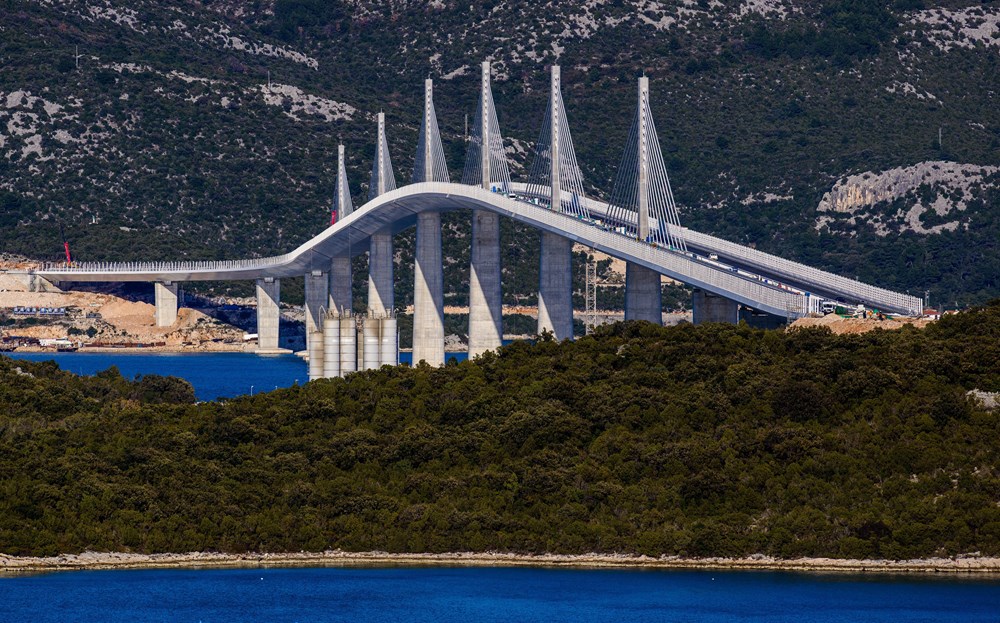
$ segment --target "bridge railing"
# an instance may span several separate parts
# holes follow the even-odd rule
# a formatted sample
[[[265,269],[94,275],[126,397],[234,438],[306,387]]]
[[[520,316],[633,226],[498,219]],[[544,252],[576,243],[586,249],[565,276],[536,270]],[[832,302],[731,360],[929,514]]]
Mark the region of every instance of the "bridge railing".
[[[837,275],[796,262],[782,258],[698,232],[684,228],[681,233],[689,243],[746,261],[749,265],[773,271],[778,275],[786,275],[796,279],[806,279],[828,289],[853,297],[866,304],[877,308],[917,315],[921,314],[923,302],[921,298],[896,292]]]
[[[283,264],[289,259],[290,254],[259,258],[235,260],[203,260],[181,261],[133,262],[74,262],[70,264],[57,262],[44,263],[36,272],[48,274],[66,274],[79,273],[98,274],[102,273],[115,274],[139,273],[144,274],[161,274],[191,272],[216,272],[250,270]]]
[[[792,317],[800,317],[808,314],[807,299],[805,295],[744,277],[734,272],[727,272],[715,266],[701,262],[681,252],[650,244],[614,231],[596,226],[591,222],[542,208],[530,211],[532,219],[563,231],[573,231],[568,222],[575,222],[580,227],[586,227],[586,236],[599,248],[621,252],[660,268],[674,275],[685,275],[685,281],[704,284],[747,302],[752,301],[758,305],[768,307]]]

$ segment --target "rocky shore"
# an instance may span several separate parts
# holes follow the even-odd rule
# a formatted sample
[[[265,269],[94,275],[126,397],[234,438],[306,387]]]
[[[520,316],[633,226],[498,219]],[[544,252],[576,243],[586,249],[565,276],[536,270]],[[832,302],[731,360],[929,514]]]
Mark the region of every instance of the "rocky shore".
[[[202,552],[149,554],[85,552],[80,554],[45,557],[19,557],[0,554],[0,573],[24,573],[63,570],[156,568],[207,568],[368,565],[411,566],[415,565],[468,566],[538,566],[592,568],[650,568],[673,569],[765,570],[861,573],[940,573],[991,574],[1000,573],[1000,558],[973,556],[903,560],[857,560],[822,558],[781,559],[760,555],[741,558],[692,558],[673,556],[654,557],[619,554],[586,554],[578,555],[544,554],[539,555],[485,552],[395,554],[383,552],[347,552],[336,550],[323,552],[257,553],[231,554]]]

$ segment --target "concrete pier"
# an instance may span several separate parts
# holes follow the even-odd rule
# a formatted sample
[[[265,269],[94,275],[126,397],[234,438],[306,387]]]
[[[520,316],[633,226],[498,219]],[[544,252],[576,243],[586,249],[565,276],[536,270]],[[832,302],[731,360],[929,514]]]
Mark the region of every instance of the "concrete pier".
[[[698,289],[693,291],[693,323],[697,325],[704,323],[739,323],[739,305],[736,301]]]
[[[368,299],[368,308],[369,314],[378,317],[383,317],[394,308],[393,277],[393,244],[391,231],[383,230],[371,235],[369,260]]]
[[[342,376],[357,371],[358,358],[357,347],[357,326],[355,317],[348,315],[340,317],[340,372]]]
[[[167,282],[154,282],[155,314],[155,323],[157,327],[169,327],[174,325],[177,319],[178,305],[178,294],[179,288],[178,283]]]
[[[317,379],[324,378],[324,346],[323,335],[321,331],[316,330],[309,333],[308,348],[308,368],[309,380],[312,381]]]
[[[319,270],[315,270],[305,275],[305,326],[307,339],[306,350],[311,353],[309,346],[314,332],[322,333],[322,314],[328,303],[329,274]]]
[[[380,365],[380,318],[369,316],[363,319],[361,334],[359,344],[361,351],[361,370],[367,370],[378,369]]]
[[[626,268],[625,320],[643,320],[662,325],[662,308],[661,277],[659,273],[639,265],[627,261]]]
[[[258,351],[277,351],[279,347],[280,309],[280,279],[267,277],[256,281],[257,317]]]
[[[339,315],[327,313],[323,320],[323,376],[327,378],[341,377],[340,320]]]
[[[417,217],[414,278],[413,353],[413,364],[424,361],[433,366],[442,366],[444,362],[443,289],[442,254],[441,247],[441,221],[440,214],[436,212],[422,212]]]
[[[572,243],[569,239],[544,231],[541,236],[541,244],[538,303],[538,322],[537,329],[540,336],[544,330],[551,332],[557,340],[573,339],[572,269],[571,263],[572,253]]]
[[[472,229],[469,328],[469,357],[475,357],[489,350],[495,350],[502,345],[502,316],[501,273],[499,235],[499,215],[483,210],[472,210]]]
[[[331,266],[329,276],[329,297],[327,309],[342,315],[351,312],[353,306],[352,283],[352,272],[351,257],[336,257],[331,260]]]
[[[381,319],[379,322],[379,333],[380,347],[379,361],[380,365],[398,366],[398,328],[396,316],[390,316]]]

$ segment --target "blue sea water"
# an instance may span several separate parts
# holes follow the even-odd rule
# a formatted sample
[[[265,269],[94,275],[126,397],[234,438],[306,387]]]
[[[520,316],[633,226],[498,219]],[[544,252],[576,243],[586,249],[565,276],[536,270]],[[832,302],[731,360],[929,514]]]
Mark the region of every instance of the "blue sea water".
[[[1000,619],[1000,581],[949,577],[816,574],[741,571],[583,570],[533,568],[345,567],[286,569],[77,571],[0,578],[0,619],[7,621],[60,622],[89,621],[222,623],[252,621],[297,622],[532,622],[571,621],[606,622],[727,622],[752,621],[815,623],[850,621],[883,622],[994,622]]]
[[[184,378],[191,383],[199,400],[211,400],[276,389],[308,382],[308,365],[299,357],[292,355],[257,355],[249,353],[97,353],[73,352],[69,353],[4,353],[15,358],[37,361],[53,360],[63,369],[80,375],[92,375],[113,365],[118,367],[124,377],[132,378],[138,375],[154,374]],[[467,353],[447,353],[448,357],[461,361],[467,358]],[[412,354],[404,351],[400,356],[401,363],[412,363]]]

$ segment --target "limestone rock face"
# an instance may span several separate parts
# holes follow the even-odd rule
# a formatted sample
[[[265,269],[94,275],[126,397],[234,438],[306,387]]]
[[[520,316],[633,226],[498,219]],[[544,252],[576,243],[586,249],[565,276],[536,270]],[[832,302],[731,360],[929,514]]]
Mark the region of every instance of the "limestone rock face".
[[[931,234],[954,230],[962,225],[962,218],[955,212],[964,212],[980,196],[983,189],[994,184],[1000,167],[975,165],[944,161],[924,161],[908,167],[899,167],[876,173],[870,171],[841,178],[823,197],[816,208],[820,214],[816,223],[817,229],[839,223],[846,223],[853,227],[860,222],[871,222],[881,236],[893,232],[911,231],[922,234]],[[881,204],[886,204],[903,199],[904,207],[886,213],[875,209]],[[939,222],[932,225],[926,223],[928,212],[933,212]]]

